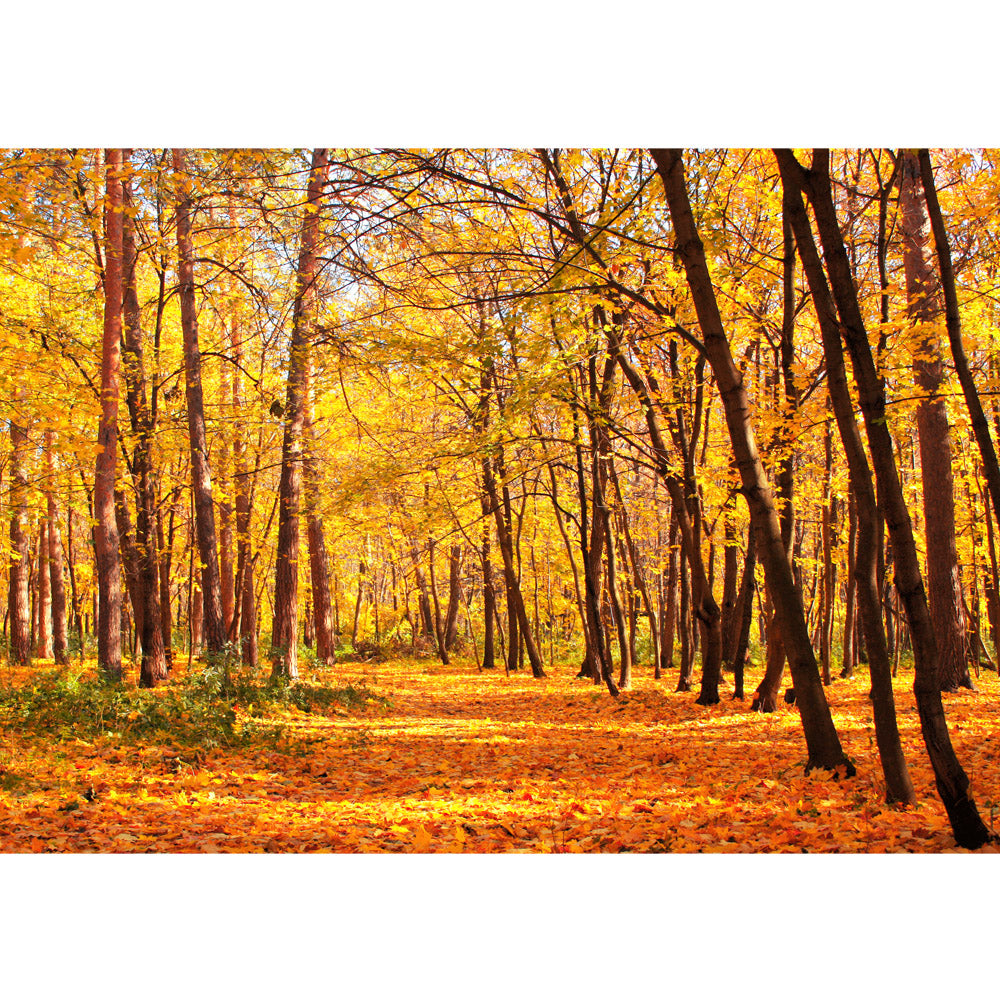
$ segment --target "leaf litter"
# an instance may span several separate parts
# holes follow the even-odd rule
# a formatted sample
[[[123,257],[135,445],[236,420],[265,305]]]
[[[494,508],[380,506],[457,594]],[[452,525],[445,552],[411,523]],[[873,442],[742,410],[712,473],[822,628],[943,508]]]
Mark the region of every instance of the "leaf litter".
[[[478,672],[469,664],[428,668],[425,662],[392,661],[359,682],[356,665],[344,664],[321,672],[324,684],[365,684],[381,696],[351,710],[305,711],[293,704],[274,713],[282,739],[201,747],[176,746],[166,729],[159,740],[107,731],[81,736],[31,730],[5,718],[0,734],[0,849],[6,852],[88,852],[693,853],[895,853],[962,852],[955,846],[922,744],[909,678],[902,671],[895,690],[901,735],[919,801],[914,809],[885,804],[865,678],[838,680],[826,690],[841,738],[859,773],[852,780],[804,770],[805,749],[797,710],[784,704],[774,715],[750,714],[747,703],[729,700],[707,708],[644,676],[616,701],[565,671],[545,679]],[[993,674],[982,674],[978,691],[944,695],[953,742],[972,782],[972,794],[988,826],[996,824],[1000,797],[997,777],[1000,685]],[[236,728],[251,718],[253,706],[236,706]]]

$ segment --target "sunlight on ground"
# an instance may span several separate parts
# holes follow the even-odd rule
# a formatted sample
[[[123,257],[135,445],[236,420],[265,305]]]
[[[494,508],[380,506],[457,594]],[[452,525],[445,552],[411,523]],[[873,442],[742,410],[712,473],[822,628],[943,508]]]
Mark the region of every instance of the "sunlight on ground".
[[[749,714],[747,701],[700,708],[691,694],[674,694],[671,682],[642,677],[617,702],[564,667],[547,679],[477,673],[474,667],[396,661],[377,665],[343,664],[320,674],[328,685],[362,681],[392,701],[388,710],[373,702],[358,713],[282,711],[285,734],[279,742],[191,751],[164,739],[151,746],[107,732],[92,739],[30,735],[11,725],[0,731],[0,847],[3,851],[314,852],[649,852],[931,852],[956,849],[923,748],[908,673],[896,681],[899,722],[920,805],[901,811],[884,805],[866,678],[836,681],[827,691],[842,740],[858,768],[858,777],[841,781],[825,774],[803,775],[805,747],[797,710],[784,704],[774,715]],[[972,793],[988,826],[997,820],[998,678],[984,672],[978,691],[944,696],[953,741],[972,782]],[[24,682],[28,674],[2,669],[2,683]],[[238,706],[237,727],[253,710]]]

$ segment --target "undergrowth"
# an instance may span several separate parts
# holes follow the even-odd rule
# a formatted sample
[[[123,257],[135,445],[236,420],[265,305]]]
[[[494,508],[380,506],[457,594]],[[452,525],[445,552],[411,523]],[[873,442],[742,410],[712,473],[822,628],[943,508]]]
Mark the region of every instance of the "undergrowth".
[[[83,675],[79,667],[59,667],[36,674],[29,685],[0,684],[0,725],[29,733],[40,733],[65,739],[107,737],[131,744],[157,740],[209,749],[218,746],[272,745],[289,734],[277,714],[292,708],[311,713],[357,712],[373,705],[384,710],[390,702],[360,682],[335,687],[315,682],[272,681],[250,671],[230,669],[228,677],[222,663],[209,663],[186,679],[150,691]]]

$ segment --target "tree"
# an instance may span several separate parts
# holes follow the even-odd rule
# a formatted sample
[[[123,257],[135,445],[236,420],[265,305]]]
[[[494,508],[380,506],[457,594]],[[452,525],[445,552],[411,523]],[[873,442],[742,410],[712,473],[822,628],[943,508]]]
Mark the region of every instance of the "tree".
[[[960,686],[972,687],[968,664],[970,658],[956,540],[952,448],[952,442],[945,398],[941,391],[945,375],[937,324],[942,310],[940,290],[929,259],[930,225],[921,188],[920,168],[916,155],[903,150],[900,177],[900,223],[907,296],[907,315],[913,325],[916,340],[913,364],[916,383],[926,395],[917,405],[917,426],[920,451],[926,543],[927,590],[931,618],[938,647],[938,671],[941,690],[954,691]]]
[[[202,570],[202,592],[204,596],[204,632],[209,655],[218,655],[223,652],[227,638],[222,611],[220,578],[203,396],[201,362],[194,278],[194,255],[190,219],[192,207],[191,181],[187,171],[185,150],[174,149],[172,155],[174,175],[177,183],[178,197],[176,204],[179,290],[184,349],[185,388],[190,446],[192,485],[196,515],[197,542]]]
[[[828,150],[815,150],[812,169],[808,171],[785,156],[785,163],[807,195],[813,208],[842,335],[851,357],[878,487],[880,505],[893,542],[897,588],[904,605],[912,637],[915,666],[914,689],[925,743],[933,766],[938,789],[959,845],[979,848],[991,838],[969,794],[969,781],[953,750],[944,715],[937,670],[937,646],[919,566],[910,516],[901,488],[892,443],[885,417],[885,396],[876,369],[837,220],[831,188]]]
[[[98,582],[98,660],[100,667],[109,679],[120,682],[122,675],[121,624],[121,566],[114,500],[118,441],[118,407],[119,403],[123,243],[122,150],[110,148],[107,152],[106,179],[106,226],[104,282],[104,328],[101,359],[101,418],[97,440],[101,450],[97,458],[94,489],[95,542]]]
[[[652,150],[673,220],[678,245],[704,340],[704,349],[714,375],[722,401],[735,458],[756,535],[757,553],[764,570],[791,670],[809,752],[807,767],[842,768],[853,775],[854,767],[843,752],[822,687],[799,596],[794,583],[770,489],[756,447],[745,388],[734,363],[718,309],[703,245],[695,226],[686,189],[681,150]]]
[[[297,677],[299,514],[303,455],[303,441],[307,404],[309,362],[316,295],[315,284],[319,273],[318,248],[320,228],[320,201],[328,170],[328,149],[315,149],[313,154],[306,200],[303,210],[285,407],[279,503],[279,529],[276,560],[274,605],[275,609],[272,639],[272,674],[293,679]]]

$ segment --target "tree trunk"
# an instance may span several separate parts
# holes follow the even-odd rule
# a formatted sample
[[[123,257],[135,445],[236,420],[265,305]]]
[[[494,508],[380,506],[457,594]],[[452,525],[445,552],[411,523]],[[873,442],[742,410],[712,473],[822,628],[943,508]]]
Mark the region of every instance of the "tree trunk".
[[[790,665],[808,750],[807,768],[843,768],[851,775],[856,770],[843,751],[828,706],[808,634],[800,596],[793,579],[771,493],[757,450],[751,423],[749,400],[726,338],[702,244],[690,208],[680,150],[652,150],[674,224],[678,253],[683,263],[704,340],[704,348],[717,383],[741,481],[757,537],[758,551],[780,622],[781,633]]]
[[[784,188],[783,201],[785,213],[793,227],[820,325],[826,362],[829,395],[850,470],[851,493],[857,509],[857,538],[854,571],[859,609],[869,653],[876,738],[886,784],[886,797],[889,802],[915,803],[916,798],[903,753],[896,720],[888,648],[881,613],[877,570],[879,521],[874,486],[848,386],[837,316],[802,201],[794,164],[780,153],[778,157]]]
[[[136,497],[135,541],[138,578],[130,586],[138,588],[134,614],[141,645],[140,686],[151,687],[168,676],[168,666],[164,644],[159,579],[159,559],[156,532],[157,503],[151,447],[154,428],[148,401],[136,273],[138,257],[134,243],[133,222],[129,211],[132,206],[131,185],[126,179],[122,184],[125,210],[123,224],[123,306],[125,337],[123,364],[126,381],[126,398],[133,433],[137,437],[132,459]]]
[[[855,642],[856,622],[856,605],[857,583],[856,579],[858,519],[855,492],[852,488],[849,495],[848,510],[849,521],[848,560],[848,573],[846,589],[845,620],[842,647],[842,668],[839,675],[843,678],[852,677],[857,662]]]
[[[305,436],[304,477],[305,497],[304,504],[307,518],[311,584],[313,604],[313,622],[316,639],[316,659],[319,664],[329,666],[335,662],[335,640],[330,592],[330,579],[329,560],[325,541],[323,520],[319,508],[320,476],[318,461],[315,452],[315,436],[313,426],[313,401],[312,372],[310,363],[307,381],[306,415],[304,432]]]
[[[739,580],[739,552],[736,531],[734,503],[729,502],[723,514],[725,538],[722,605],[721,609],[722,657],[724,668],[732,669],[738,636],[738,611],[737,607]]]
[[[313,152],[306,204],[302,221],[287,388],[279,497],[279,523],[276,559],[274,602],[275,608],[272,639],[272,677],[297,678],[298,580],[300,502],[302,470],[303,435],[306,413],[307,385],[316,296],[315,283],[319,273],[318,249],[320,200],[328,171],[328,150],[319,147]]]
[[[25,468],[27,441],[27,430],[12,419],[10,423],[11,451],[10,530],[11,561],[9,571],[8,609],[9,627],[9,662],[13,665],[28,665],[31,661],[31,628],[29,598],[29,541],[27,533],[27,476]],[[24,389],[19,389],[16,394],[19,400],[23,399]]]
[[[930,225],[921,192],[920,165],[912,152],[903,151],[900,181],[900,225],[907,292],[907,315],[919,338],[912,364],[917,385],[928,395],[918,403],[916,417],[920,451],[926,545],[927,590],[931,619],[938,646],[938,673],[941,690],[956,691],[960,686],[972,688],[962,590],[956,540],[951,436],[945,397],[940,394],[945,374],[937,325],[943,312],[939,287],[929,260]]]
[[[914,688],[924,739],[935,774],[936,783],[959,845],[976,849],[992,839],[969,794],[969,781],[955,754],[948,733],[938,681],[936,642],[923,586],[909,512],[902,490],[885,415],[885,395],[876,370],[836,217],[828,169],[829,151],[815,150],[812,171],[803,170],[789,151],[782,151],[783,173],[787,170],[807,192],[813,206],[842,334],[850,351],[878,486],[878,500],[893,542],[897,587],[909,621],[915,664]]]
[[[676,513],[671,507],[671,517],[668,532],[668,559],[665,584],[666,590],[666,606],[661,618],[661,638],[660,642],[661,672],[668,672],[673,670],[673,661],[675,634],[677,622],[677,607],[679,564],[679,554],[677,544],[678,523]]]
[[[39,527],[37,570],[37,611],[38,627],[35,646],[39,659],[53,659],[53,649],[51,619],[52,606],[49,562],[48,529],[47,519],[42,517]]]
[[[99,452],[96,462],[94,494],[95,537],[98,586],[98,667],[110,681],[120,681],[122,677],[121,620],[121,570],[114,498],[118,441],[117,427],[120,373],[120,347],[122,331],[122,260],[123,256],[122,153],[121,149],[108,149],[106,166],[106,224],[104,286],[104,315],[101,372],[101,414],[98,436]]]
[[[479,669],[486,670],[495,669],[495,631],[496,597],[494,587],[490,551],[489,502],[485,493],[481,493],[480,498],[483,517],[482,540],[480,553],[483,582],[483,606],[484,634],[483,651]]]
[[[46,492],[48,534],[47,532],[51,598],[53,645],[53,657],[56,665],[64,665],[69,663],[68,650],[67,617],[63,552],[60,536],[55,498],[53,436],[51,431],[46,431],[45,460],[49,486]]]
[[[755,588],[756,546],[752,525],[748,530],[744,567],[737,603],[738,638],[733,655],[734,689],[733,698],[743,701],[744,697],[744,677],[752,619]]]
[[[215,657],[223,653],[227,638],[222,610],[220,577],[203,397],[197,313],[194,282],[194,253],[192,244],[190,214],[191,210],[190,179],[187,175],[184,150],[173,149],[173,169],[178,182],[177,227],[179,292],[183,338],[186,396],[191,457],[192,486],[195,504],[198,548],[202,569],[202,589],[204,596],[204,632],[208,653]]]

